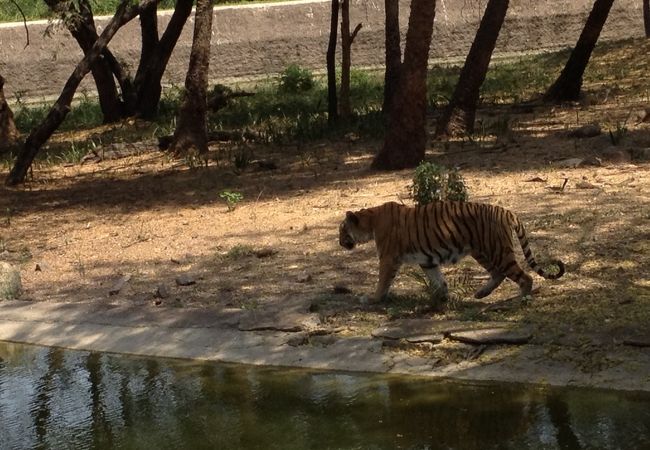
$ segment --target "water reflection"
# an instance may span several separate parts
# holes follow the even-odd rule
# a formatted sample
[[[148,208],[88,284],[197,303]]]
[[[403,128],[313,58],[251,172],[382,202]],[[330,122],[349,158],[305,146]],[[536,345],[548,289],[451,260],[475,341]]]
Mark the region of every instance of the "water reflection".
[[[429,380],[245,367],[137,358],[0,343],[0,449],[86,449],[182,449],[319,449],[323,448],[370,449],[469,449],[642,448],[650,443],[650,395],[587,390],[544,390],[521,386],[477,385],[442,383]]]

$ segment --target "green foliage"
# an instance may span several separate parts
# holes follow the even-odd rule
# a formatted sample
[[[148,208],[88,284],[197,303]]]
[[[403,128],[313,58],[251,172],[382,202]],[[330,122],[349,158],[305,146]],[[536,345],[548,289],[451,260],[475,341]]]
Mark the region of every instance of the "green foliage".
[[[237,244],[230,249],[226,254],[225,257],[229,259],[239,259],[250,256],[254,255],[254,250],[251,246],[242,244]]]
[[[243,200],[243,194],[235,191],[225,190],[219,194],[219,197],[225,200],[228,208],[229,212],[234,210],[239,202]]]
[[[466,201],[468,197],[467,189],[464,180],[459,172],[455,169],[449,169],[443,166],[428,162],[422,162],[416,169],[414,175],[412,184],[410,188],[411,195],[417,204],[424,205],[436,200],[453,200]]]
[[[314,88],[315,84],[314,76],[310,70],[301,67],[295,64],[292,64],[285,69],[280,76],[279,85],[279,90],[282,91],[296,94],[297,93],[308,91]]]
[[[16,0],[28,20],[33,19],[42,19],[52,17],[49,9],[43,0]],[[2,0],[0,3],[0,22],[5,22],[22,21],[23,19],[18,9],[13,3],[7,0]],[[117,7],[123,0],[90,0],[91,6],[95,15],[111,15],[115,13]],[[173,9],[175,5],[175,0],[161,0],[159,4],[159,9]],[[67,0],[74,4],[78,3],[78,0]]]

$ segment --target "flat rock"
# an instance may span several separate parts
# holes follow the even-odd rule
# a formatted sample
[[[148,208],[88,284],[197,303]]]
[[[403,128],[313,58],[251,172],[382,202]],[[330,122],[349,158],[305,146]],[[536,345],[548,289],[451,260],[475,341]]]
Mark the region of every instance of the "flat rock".
[[[491,328],[487,329],[464,331],[457,331],[449,333],[447,337],[450,339],[465,343],[477,345],[512,344],[517,345],[528,343],[532,338],[532,330],[527,328],[510,329],[508,328]]]
[[[474,322],[447,320],[417,319],[400,319],[385,324],[371,332],[372,337],[387,339],[416,339],[424,337],[431,337],[433,343],[438,335],[442,336],[455,331],[461,331],[482,329],[489,328],[506,328],[512,325],[506,322]]]
[[[594,137],[600,135],[602,131],[600,125],[596,124],[587,124],[571,131],[568,134],[569,137],[576,138],[587,138]]]
[[[441,342],[444,338],[444,334],[440,333],[435,334],[421,335],[412,336],[405,338],[407,342],[415,344],[422,343],[429,343],[436,344]]]
[[[192,277],[188,275],[184,274],[180,274],[182,275],[177,276],[175,280],[176,284],[179,286],[188,286],[196,284],[196,280]]]
[[[610,146],[598,152],[598,156],[603,160],[612,163],[628,163],[632,161],[632,156],[629,150],[615,146]]]
[[[161,299],[165,299],[169,297],[169,292],[167,288],[164,284],[159,284],[156,289],[154,293],[154,297],[157,298]]]
[[[271,330],[289,332],[307,331],[321,327],[319,316],[317,314],[309,312],[311,304],[311,300],[297,299],[292,299],[288,298],[274,303],[269,306],[247,311],[243,316],[239,323],[239,330],[244,331],[258,331]]]

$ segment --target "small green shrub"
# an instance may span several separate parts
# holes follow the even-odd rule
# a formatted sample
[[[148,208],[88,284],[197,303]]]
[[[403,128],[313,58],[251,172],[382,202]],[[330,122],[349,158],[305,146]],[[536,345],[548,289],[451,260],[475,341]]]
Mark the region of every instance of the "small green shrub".
[[[422,162],[416,169],[410,189],[411,194],[415,202],[420,205],[424,205],[436,200],[451,200],[466,201],[468,197],[467,189],[464,180],[459,172],[455,169],[449,169],[443,166],[428,162]]]
[[[219,194],[219,197],[225,200],[229,211],[233,211],[238,203],[243,199],[243,194],[235,191],[225,190]]]
[[[292,64],[283,71],[280,77],[279,87],[281,91],[293,93],[305,92],[311,90],[315,85],[314,77],[311,71],[294,64]]]

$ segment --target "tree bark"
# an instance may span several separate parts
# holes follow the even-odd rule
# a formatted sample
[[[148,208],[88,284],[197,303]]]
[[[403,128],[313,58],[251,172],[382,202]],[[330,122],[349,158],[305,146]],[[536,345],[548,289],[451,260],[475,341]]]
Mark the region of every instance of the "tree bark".
[[[583,81],[583,75],[593,50],[596,44],[602,29],[605,23],[614,0],[596,0],[575,47],[559,77],[548,90],[544,96],[544,101],[559,103],[566,101],[574,101],[579,100]]]
[[[404,58],[397,90],[394,95],[388,121],[388,129],[383,147],[374,158],[371,168],[386,170],[396,170],[416,166],[424,159],[426,140],[426,81],[429,49],[431,41],[435,14],[435,0],[412,0],[406,42]]]
[[[330,34],[326,56],[327,74],[328,98],[328,122],[330,125],[334,123],[338,120],[338,104],[336,82],[336,54],[337,38],[339,7],[339,0],[331,0],[331,11]]]
[[[480,88],[484,81],[489,67],[489,63],[509,5],[509,0],[489,0],[480,24],[451,99],[438,122],[436,132],[436,136],[447,135],[462,135],[472,133],[474,129],[476,110],[479,98]]]
[[[645,37],[650,38],[650,0],[643,0],[643,26],[645,29]]]
[[[134,81],[134,86],[136,91],[135,108],[135,113],[142,118],[150,119],[156,116],[162,90],[161,80],[172,52],[175,46],[192,9],[193,0],[177,0],[175,8],[169,23],[158,43],[153,51],[147,52],[149,56],[145,59],[141,59]]]
[[[385,0],[385,74],[384,95],[382,111],[387,118],[389,115],[393,97],[398,85],[401,67],[401,55],[399,17],[399,0]]]
[[[0,74],[0,153],[4,149],[16,144],[19,134],[14,122],[13,112],[7,104],[3,89],[5,80]]]
[[[353,42],[362,26],[361,23],[357,25],[352,33],[350,31],[349,6],[350,0],[342,0],[341,5],[341,42],[342,54],[341,83],[339,97],[339,113],[342,119],[349,118],[352,112],[350,100],[350,82],[351,60],[351,49]]]
[[[178,114],[177,125],[170,151],[178,155],[188,153],[192,150],[196,150],[198,154],[204,154],[208,152],[207,128],[206,119],[208,75],[210,55],[210,46],[212,30],[213,4],[211,0],[197,0],[194,34],[188,70],[185,82],[185,94]]]
[[[92,9],[88,0],[80,0],[76,3],[63,3],[59,0],[44,0],[49,8],[53,11],[63,15],[73,13],[76,17],[72,20],[66,21],[67,29],[75,39],[85,55],[89,52],[98,36],[96,31]],[[124,115],[124,109],[119,97],[111,68],[105,57],[99,57],[91,67],[92,75],[95,81],[104,123],[110,123],[120,120]],[[74,8],[78,4],[78,11]]]
[[[139,5],[129,6],[129,0],[123,0],[118,7],[114,16],[105,28],[90,50],[78,64],[66,83],[60,95],[44,120],[30,133],[4,184],[11,186],[23,182],[28,170],[32,163],[34,158],[42,146],[63,121],[70,110],[70,105],[75,92],[81,81],[101,54],[115,34],[122,26],[137,16],[142,9],[153,3],[157,3],[160,0],[141,0]]]

